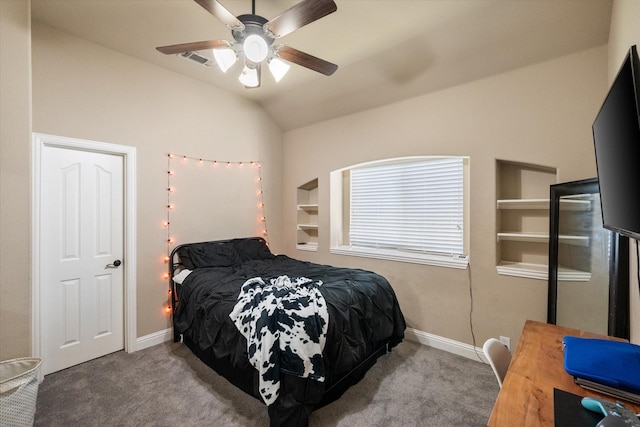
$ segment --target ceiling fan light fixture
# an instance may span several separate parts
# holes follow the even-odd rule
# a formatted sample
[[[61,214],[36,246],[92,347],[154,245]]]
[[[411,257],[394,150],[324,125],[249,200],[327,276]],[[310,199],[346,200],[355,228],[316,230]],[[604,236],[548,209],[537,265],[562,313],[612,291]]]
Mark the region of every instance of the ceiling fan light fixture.
[[[236,53],[233,49],[229,48],[221,48],[219,49],[213,49],[213,54],[217,64],[223,73],[226,73],[235,63],[237,59]]]
[[[273,57],[268,63],[269,69],[274,78],[276,82],[279,82],[285,75],[288,72],[290,65],[283,61],[277,58]]]
[[[255,34],[249,34],[245,39],[243,43],[243,50],[246,57],[250,61],[255,63],[259,63],[265,60],[268,54],[269,50],[268,44],[264,38],[259,35]]]
[[[244,67],[238,79],[248,88],[260,87],[262,66],[266,63],[276,82],[280,81],[288,71],[292,63],[327,76],[332,75],[339,66],[288,46],[273,44],[275,40],[336,11],[337,7],[334,0],[301,0],[275,17],[269,20],[255,13],[255,0],[252,1],[252,12],[236,16],[221,4],[220,0],[194,0],[199,5],[227,26],[231,31],[233,41],[220,39],[185,43],[155,47],[160,52],[167,55],[179,55],[208,66],[212,59],[197,54],[198,51],[211,50],[215,60],[224,74],[241,58]]]
[[[259,82],[257,68],[252,68],[247,65],[245,65],[239,77],[239,81],[246,87],[259,87]]]

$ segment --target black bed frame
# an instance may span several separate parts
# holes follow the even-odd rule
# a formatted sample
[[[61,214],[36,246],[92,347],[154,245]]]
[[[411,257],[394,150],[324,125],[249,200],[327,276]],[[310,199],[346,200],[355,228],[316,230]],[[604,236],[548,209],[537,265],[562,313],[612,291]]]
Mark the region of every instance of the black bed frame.
[[[178,333],[173,323],[175,318],[174,314],[179,300],[174,280],[174,275],[183,265],[179,259],[178,249],[195,244],[208,243],[229,243],[232,239],[215,241],[195,242],[178,245],[171,251],[169,262],[169,271],[172,321],[174,342],[184,342],[196,356],[208,366],[243,391],[259,400],[251,391],[254,382],[248,378],[233,383],[225,373],[229,372],[233,367],[224,365],[210,359],[197,348],[190,340]],[[387,353],[388,342],[381,342],[377,348],[367,357],[347,374],[325,390],[319,403],[311,408],[305,408],[308,417],[312,411],[320,408],[338,399],[348,389],[359,382],[370,368],[374,366],[378,358]],[[283,415],[274,404],[269,406],[268,410],[271,421],[271,426],[288,426],[287,422],[281,424],[277,421]],[[251,237],[255,239],[267,243],[262,237]]]
[[[170,285],[170,296],[172,320],[174,317],[175,312],[178,303],[178,299],[175,282],[173,280],[175,274],[178,269],[183,266],[179,258],[178,253],[179,249],[185,247],[196,244],[211,243],[222,244],[230,242],[234,239],[227,239],[225,240],[194,242],[187,243],[176,246],[172,251],[169,257],[168,270]],[[174,326],[173,330],[174,342],[179,342],[181,339]],[[252,237],[248,239],[254,239],[267,244],[266,240],[261,237]]]

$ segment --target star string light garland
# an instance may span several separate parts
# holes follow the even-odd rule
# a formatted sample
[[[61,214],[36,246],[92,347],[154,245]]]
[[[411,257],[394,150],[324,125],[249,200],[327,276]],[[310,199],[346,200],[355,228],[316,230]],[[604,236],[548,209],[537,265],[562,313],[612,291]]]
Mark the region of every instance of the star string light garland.
[[[171,213],[175,206],[172,202],[171,194],[175,191],[170,180],[175,173],[171,166],[172,159],[178,158],[185,162],[191,161],[196,161],[198,166],[210,165],[214,168],[218,168],[222,165],[227,168],[237,167],[242,168],[246,165],[257,170],[257,178],[258,188],[257,192],[258,200],[257,206],[260,210],[261,214],[258,220],[262,227],[262,237],[267,241],[267,227],[265,211],[264,196],[262,188],[261,166],[259,161],[254,160],[246,161],[212,160],[169,153],[167,156],[167,180],[166,189],[167,193],[166,214],[166,218],[161,225],[166,229],[166,253],[163,257],[163,262],[168,265],[167,271],[163,275],[163,279],[168,280],[171,278],[169,271],[172,267],[173,260],[171,258],[172,247],[176,241],[171,233]],[[168,295],[168,302],[164,310],[167,315],[171,315],[173,308],[173,302],[171,287],[169,286]]]

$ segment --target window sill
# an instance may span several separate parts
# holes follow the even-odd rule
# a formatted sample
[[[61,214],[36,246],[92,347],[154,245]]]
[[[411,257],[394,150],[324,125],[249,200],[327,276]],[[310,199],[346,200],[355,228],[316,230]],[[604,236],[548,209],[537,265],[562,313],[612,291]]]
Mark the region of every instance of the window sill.
[[[332,254],[362,257],[420,264],[459,269],[467,269],[469,261],[469,257],[460,255],[445,255],[423,254],[412,253],[389,250],[358,248],[354,248],[346,246],[333,247],[329,250]]]

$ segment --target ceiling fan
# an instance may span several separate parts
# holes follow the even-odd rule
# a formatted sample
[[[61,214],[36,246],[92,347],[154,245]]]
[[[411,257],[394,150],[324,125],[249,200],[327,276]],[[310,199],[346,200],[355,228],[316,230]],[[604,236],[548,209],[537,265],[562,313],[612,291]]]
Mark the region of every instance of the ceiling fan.
[[[283,61],[291,62],[328,76],[333,74],[337,69],[337,65],[285,45],[274,44],[275,40],[288,34],[337,10],[334,0],[303,0],[270,20],[255,14],[255,0],[252,0],[252,13],[240,15],[236,17],[216,0],[193,0],[230,28],[234,41],[220,40],[212,40],[157,47],[158,51],[165,54],[183,54],[212,48],[216,62],[224,73],[241,57],[244,57],[244,68],[238,79],[248,88],[260,87],[261,81],[261,66],[265,61],[276,81],[280,80],[289,69],[289,64]]]

